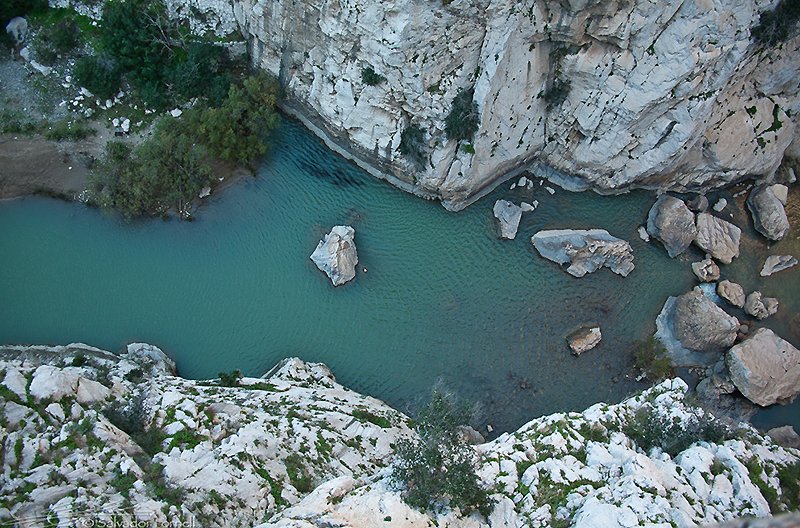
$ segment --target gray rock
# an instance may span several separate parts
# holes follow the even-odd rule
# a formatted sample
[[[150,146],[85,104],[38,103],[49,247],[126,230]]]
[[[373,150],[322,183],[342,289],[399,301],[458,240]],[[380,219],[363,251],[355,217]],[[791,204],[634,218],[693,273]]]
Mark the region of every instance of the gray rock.
[[[511,202],[504,200],[497,200],[493,208],[493,214],[499,220],[500,234],[501,238],[510,239],[515,238],[523,210],[518,206]]]
[[[777,403],[783,404],[790,403],[800,392],[800,351],[788,342],[780,338],[769,329],[761,328],[747,339],[731,348],[726,357],[726,362],[733,382],[741,393],[752,402],[762,406],[767,406]]]
[[[165,353],[157,346],[146,343],[131,343],[127,345],[125,356],[134,362],[142,364],[151,364],[151,374],[175,375],[177,372],[176,363]]]
[[[739,244],[741,236],[741,229],[727,221],[718,218],[708,213],[701,213],[697,215],[697,233],[695,239],[695,243],[702,249],[718,260],[728,265],[733,258],[739,256]]]
[[[798,259],[791,255],[771,255],[767,257],[760,273],[763,278],[771,275],[774,273],[788,269],[798,264]]]
[[[355,230],[349,226],[334,226],[331,231],[321,240],[310,258],[320,270],[326,273],[335,287],[351,280],[355,277],[355,268],[358,262],[357,250],[354,241]]]
[[[709,202],[705,195],[698,195],[691,199],[687,204],[690,210],[697,212],[705,212],[709,207]]]
[[[576,277],[582,277],[587,273],[591,273],[604,266],[623,277],[628,275],[634,268],[632,248],[628,242],[612,236],[606,230],[598,229],[590,230],[547,230],[536,233],[531,240],[534,246],[542,257],[562,265],[570,264],[565,271]]]
[[[788,198],[788,186],[781,184],[775,184],[770,187],[773,193],[784,206],[787,204]]]
[[[26,38],[28,30],[28,24],[25,18],[21,17],[15,17],[10,20],[6,26],[6,32],[11,38],[16,46],[19,46]]]
[[[763,297],[760,291],[754,291],[747,296],[743,309],[747,314],[762,320],[776,313],[778,309],[779,303],[777,299],[768,297]]]
[[[739,284],[727,280],[723,280],[717,284],[717,294],[723,299],[735,307],[741,308],[745,305],[746,298],[744,290]]]
[[[781,240],[789,233],[789,224],[787,216],[784,209],[784,205],[774,191],[773,186],[760,186],[752,191],[747,200],[747,206],[751,213],[755,229],[767,238],[773,240]]]
[[[739,321],[725,312],[704,295],[699,287],[694,290],[678,297],[675,304],[674,325],[675,335],[684,347],[701,352],[720,352],[729,347],[734,343],[739,325]]]
[[[655,238],[662,242],[671,258],[684,252],[691,244],[697,233],[694,214],[688,208],[682,200],[665,194],[659,197],[648,213],[647,230],[650,236]]]
[[[720,277],[720,270],[718,265],[709,257],[699,262],[692,263],[691,266],[693,272],[698,279],[702,282],[712,282],[717,281]]]
[[[721,198],[714,204],[713,209],[714,211],[719,212],[723,211],[727,205],[727,201],[725,198]]]
[[[767,431],[767,435],[771,437],[774,442],[781,446],[796,449],[800,449],[800,436],[791,425],[787,425],[780,427],[774,428]]]
[[[569,334],[566,338],[573,355],[579,356],[583,353],[593,348],[599,344],[602,338],[600,327],[595,325],[590,327],[583,327]]]
[[[738,393],[735,386],[730,378],[724,359],[722,359],[711,368],[708,377],[702,379],[695,388],[695,392],[703,407],[711,412],[716,417],[726,417],[736,422],[748,421],[759,408]]]
[[[637,232],[641,240],[645,242],[649,242],[650,241],[650,237],[645,226],[639,226],[637,230]]]

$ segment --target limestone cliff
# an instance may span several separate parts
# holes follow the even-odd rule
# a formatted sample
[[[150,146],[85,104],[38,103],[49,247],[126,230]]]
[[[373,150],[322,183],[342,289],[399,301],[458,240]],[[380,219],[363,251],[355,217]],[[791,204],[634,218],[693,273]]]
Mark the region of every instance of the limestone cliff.
[[[298,527],[340,526],[371,528],[377,526],[417,527],[628,526],[693,526],[746,515],[763,516],[797,507],[800,451],[781,447],[743,423],[727,440],[702,435],[678,446],[662,443],[714,420],[684,401],[685,382],[670,380],[618,405],[598,404],[581,413],[563,413],[537,418],[516,431],[475,447],[479,476],[495,504],[489,517],[465,516],[446,508],[434,516],[411,509],[389,482],[394,444],[410,434],[407,417],[378,401],[339,386],[326,366],[288,358],[261,378],[192,381],[175,376],[173,362],[155,346],[134,343],[118,355],[77,343],[61,347],[0,347],[0,522],[24,526],[88,526],[117,521],[200,526],[265,526]],[[655,440],[664,448],[644,445]]]
[[[579,177],[571,183],[609,193],[632,187],[691,189],[715,187],[749,176],[771,176],[793,140],[800,104],[799,36],[768,50],[754,45],[750,30],[775,2],[755,0],[691,0],[670,2],[563,0],[457,0],[448,3],[437,0],[278,0],[272,1],[234,0],[233,13],[250,41],[254,64],[280,77],[293,106],[374,167],[407,189],[443,200],[446,207],[460,209],[498,180],[520,168],[557,179],[567,175]],[[479,128],[470,146],[445,139],[444,121],[459,90],[473,88],[479,114]],[[424,131],[425,161],[421,168],[399,153],[402,132],[412,124]],[[386,79],[371,87],[362,82],[362,70],[369,67]],[[797,141],[790,147],[796,154],[800,147]]]

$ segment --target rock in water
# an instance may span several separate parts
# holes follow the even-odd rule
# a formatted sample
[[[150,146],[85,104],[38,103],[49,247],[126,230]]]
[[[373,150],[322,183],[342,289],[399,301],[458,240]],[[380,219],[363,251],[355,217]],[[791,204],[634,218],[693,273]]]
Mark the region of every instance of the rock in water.
[[[777,403],[785,404],[793,401],[800,391],[800,351],[768,329],[762,327],[746,340],[731,348],[727,355],[726,361],[733,382],[742,394],[755,404],[767,406]]]
[[[774,186],[760,186],[752,191],[747,200],[747,206],[751,213],[755,229],[767,238],[773,240],[781,240],[788,234],[789,228],[789,224],[787,216],[784,209],[784,205],[779,197],[775,193]]]
[[[723,211],[727,205],[727,201],[725,198],[721,198],[714,204],[713,209],[714,211],[719,212]]]
[[[709,206],[709,202],[705,195],[698,195],[691,199],[687,204],[690,210],[697,212],[705,212]]]
[[[771,255],[767,257],[760,273],[763,278],[771,275],[774,273],[788,269],[798,264],[798,259],[791,255]]]
[[[498,219],[500,227],[500,238],[511,239],[515,238],[523,210],[518,206],[511,202],[504,200],[497,200],[493,209],[494,216]]]
[[[325,272],[331,280],[334,286],[341,285],[355,278],[355,268],[358,262],[356,247],[354,243],[355,230],[349,226],[334,226],[329,234],[324,237],[310,257],[321,271]]]
[[[577,356],[593,348],[599,344],[602,338],[601,330],[599,326],[592,326],[578,329],[567,336],[567,340],[572,353]]]
[[[777,299],[768,297],[762,298],[761,292],[755,291],[747,296],[743,309],[747,314],[762,320],[777,313],[779,303]]]
[[[735,307],[741,308],[744,306],[746,298],[743,288],[738,284],[727,280],[723,280],[717,284],[717,294],[723,299]]]
[[[695,225],[695,217],[682,200],[668,195],[661,195],[649,211],[647,222],[647,230],[650,236],[655,238],[662,242],[671,258],[684,252],[691,244],[697,233],[697,229]]]
[[[694,290],[678,297],[675,304],[674,323],[675,335],[684,347],[701,352],[720,352],[731,346],[736,338],[739,321],[725,312],[704,295],[698,287]]]
[[[531,240],[534,246],[542,257],[562,265],[569,264],[567,272],[576,277],[582,277],[587,273],[591,273],[604,266],[625,278],[634,268],[632,248],[628,242],[612,236],[606,230],[598,229],[590,230],[547,230],[536,233]]]
[[[787,447],[796,449],[800,449],[800,436],[791,425],[788,425],[780,427],[774,428],[767,431],[767,435],[771,437],[774,442],[783,447]]]
[[[701,213],[697,215],[697,233],[695,239],[695,243],[713,257],[726,264],[729,264],[733,258],[739,256],[739,245],[741,234],[741,229],[727,221],[718,218],[708,213]]]
[[[712,282],[717,281],[720,277],[720,270],[718,265],[709,257],[699,262],[692,263],[691,266],[693,272],[698,279],[702,282]]]

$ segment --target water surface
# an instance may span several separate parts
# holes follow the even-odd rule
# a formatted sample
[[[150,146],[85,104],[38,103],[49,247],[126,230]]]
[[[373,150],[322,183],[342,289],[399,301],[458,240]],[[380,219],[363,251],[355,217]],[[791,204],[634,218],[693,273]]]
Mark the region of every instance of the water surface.
[[[175,358],[182,376],[204,379],[235,368],[257,377],[287,355],[328,364],[342,383],[405,410],[415,405],[439,378],[463,397],[483,404],[486,422],[501,430],[515,428],[534,416],[587,406],[598,401],[615,402],[644,386],[627,379],[633,343],[653,334],[655,318],[667,296],[682,294],[695,283],[688,264],[701,257],[699,251],[671,260],[659,245],[642,243],[635,233],[655,198],[644,191],[616,197],[561,191],[552,196],[541,187],[510,191],[507,184],[461,213],[452,213],[374,179],[333,154],[297,123],[287,121],[256,177],[243,180],[207,200],[194,222],[151,220],[128,223],[93,208],[36,197],[0,202],[0,343],[64,343],[80,341],[116,351],[133,340],[157,344]],[[577,280],[534,253],[529,236],[541,229],[597,227],[632,242],[637,268],[625,279],[605,269]],[[794,269],[762,282],[757,276],[767,243],[755,239],[747,244],[752,254],[723,269],[724,276],[781,298],[781,312],[767,324],[797,345],[798,275]],[[335,224],[354,225],[360,263],[356,280],[336,289],[308,258],[319,240]],[[525,214],[516,241],[497,240],[490,208],[499,197],[541,202],[537,211]],[[604,341],[578,359],[570,354],[564,338],[576,325],[600,322]]]

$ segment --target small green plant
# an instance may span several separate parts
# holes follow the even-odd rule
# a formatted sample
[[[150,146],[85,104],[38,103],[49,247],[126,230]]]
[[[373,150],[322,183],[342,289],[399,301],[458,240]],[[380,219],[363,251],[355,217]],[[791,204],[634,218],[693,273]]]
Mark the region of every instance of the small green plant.
[[[71,366],[76,367],[81,367],[85,366],[88,362],[87,356],[83,353],[78,353],[72,358]]]
[[[299,493],[310,493],[314,488],[313,481],[301,457],[298,453],[292,453],[284,459],[287,474],[292,485]]]
[[[785,41],[791,36],[796,28],[796,23],[800,17],[800,3],[796,0],[780,0],[772,10],[761,12],[758,24],[752,28],[751,33],[756,42],[769,46],[773,46]]]
[[[793,464],[787,465],[779,468],[777,473],[782,490],[781,496],[789,511],[797,511],[800,507],[800,461]]]
[[[384,417],[378,416],[365,410],[361,409],[356,409],[351,413],[355,418],[363,422],[368,422],[378,426],[382,428],[387,428],[391,427],[391,422]]]
[[[674,457],[698,441],[702,441],[719,444],[734,437],[733,431],[717,419],[707,414],[702,414],[698,411],[683,420],[663,414],[647,403],[637,410],[633,416],[629,417],[622,429],[624,433],[636,443],[642,451],[649,452],[653,447],[658,447],[664,452]]]
[[[361,78],[363,83],[369,86],[375,86],[382,83],[386,81],[386,77],[382,75],[375,72],[374,68],[370,65],[369,65],[361,69]]]
[[[190,450],[200,444],[204,438],[203,437],[188,429],[182,429],[173,435],[168,446],[167,451],[169,451],[175,447],[181,447],[185,450]]]
[[[71,52],[80,44],[80,29],[77,24],[73,20],[65,18],[43,28],[36,37],[33,46],[35,52],[38,59],[45,64],[52,64],[61,56]]]
[[[234,370],[230,372],[220,372],[219,375],[220,385],[227,387],[238,387],[240,383],[240,379],[242,378],[242,373],[238,370]]]
[[[465,442],[459,432],[459,427],[467,423],[472,412],[470,407],[460,405],[453,396],[437,389],[432,392],[430,403],[418,413],[414,428],[418,435],[418,439],[405,439],[398,442],[391,479],[402,492],[404,499],[408,504],[421,510],[435,511],[446,506],[459,509],[463,513],[477,511],[488,517],[493,504],[487,490],[483,488],[475,471],[475,452]]]
[[[641,370],[650,381],[655,382],[660,381],[670,376],[673,372],[671,362],[664,348],[655,337],[650,336],[647,340],[638,342],[634,351],[634,369]]]
[[[465,90],[461,90],[454,99],[451,110],[445,120],[445,132],[448,138],[458,141],[471,141],[479,126],[479,122],[478,105],[473,101],[474,93],[474,88]]]
[[[76,141],[85,139],[96,134],[96,130],[86,125],[84,121],[65,118],[51,125],[44,135],[48,139],[54,141]]]

